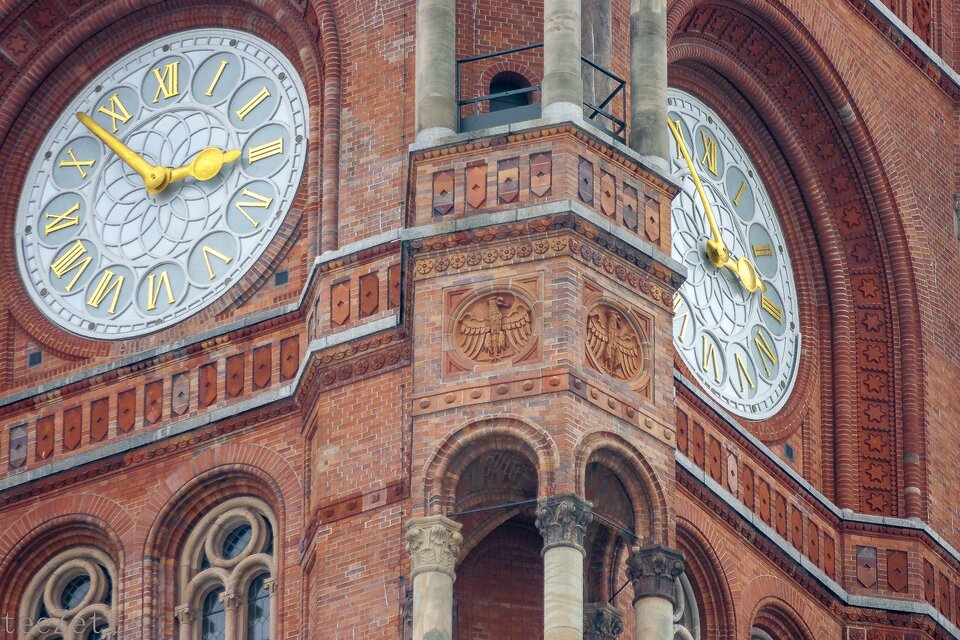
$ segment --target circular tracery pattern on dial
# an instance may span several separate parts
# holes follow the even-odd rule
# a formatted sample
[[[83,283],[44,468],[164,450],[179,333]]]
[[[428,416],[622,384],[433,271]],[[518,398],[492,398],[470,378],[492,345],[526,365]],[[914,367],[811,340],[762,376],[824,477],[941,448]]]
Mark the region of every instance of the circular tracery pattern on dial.
[[[293,66],[271,45],[251,35],[235,31],[210,29],[173,34],[129,53],[91,81],[60,116],[39,149],[29,170],[18,211],[18,262],[32,299],[50,319],[74,333],[97,338],[130,337],[150,333],[192,315],[217,299],[255,263],[275,235],[293,199],[305,165],[307,127],[306,98]],[[170,184],[161,193],[147,195],[142,178],[77,120],[74,113],[82,111],[151,164],[172,168],[186,166],[206,147],[242,150],[242,156],[205,182],[188,177]]]
[[[669,114],[679,127],[695,166],[724,243],[734,260],[745,257],[762,281],[764,286],[751,294],[733,269],[715,266],[706,255],[706,242],[712,235],[701,198],[675,140],[671,139],[674,167],[680,172],[682,188],[672,204],[673,257],[687,265],[688,279],[675,297],[674,342],[686,365],[715,399],[734,414],[756,421],[772,417],[785,403],[796,380],[800,341],[796,290],[783,235],[770,199],[744,149],[713,110],[689,94],[672,88],[669,93]]]

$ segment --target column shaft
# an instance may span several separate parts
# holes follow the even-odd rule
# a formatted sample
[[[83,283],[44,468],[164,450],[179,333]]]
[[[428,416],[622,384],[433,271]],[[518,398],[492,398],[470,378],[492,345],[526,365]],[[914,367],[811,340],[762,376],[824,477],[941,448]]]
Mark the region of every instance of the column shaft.
[[[655,597],[648,597],[635,601],[634,606],[634,640],[673,640],[674,636],[673,629],[673,603],[666,599]]]
[[[416,18],[416,128],[418,141],[427,141],[455,133],[457,125],[456,98],[456,69],[455,46],[456,37],[455,0],[418,0]]]
[[[543,112],[544,116],[578,119],[583,117],[583,82],[581,74],[581,0],[544,0],[544,47]]]
[[[631,58],[630,86],[631,90],[629,146],[642,155],[657,159],[663,170],[668,166],[669,145],[667,122],[667,67],[666,28],[667,0],[631,0],[631,36],[630,40]]]
[[[432,516],[411,520],[408,525],[407,544],[411,557],[411,571],[413,578],[413,605],[412,616],[413,640],[451,640],[453,633],[453,597],[454,569],[460,545],[463,539],[459,531],[462,525],[442,516]]]
[[[580,640],[583,636],[583,570],[584,552],[570,546],[556,546],[545,551],[543,555],[544,561],[544,640]]]
[[[583,566],[585,553],[582,545],[587,525],[592,519],[591,504],[574,494],[562,494],[541,500],[537,513],[536,525],[544,538],[544,640],[583,640]]]

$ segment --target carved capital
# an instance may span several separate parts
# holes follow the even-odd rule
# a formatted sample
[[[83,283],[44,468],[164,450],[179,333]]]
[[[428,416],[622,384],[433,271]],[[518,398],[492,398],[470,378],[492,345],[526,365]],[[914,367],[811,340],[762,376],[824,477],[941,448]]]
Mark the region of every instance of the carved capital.
[[[271,578],[264,581],[264,585],[267,590],[269,595],[272,597],[276,595],[277,587],[277,578]]]
[[[232,591],[225,591],[219,595],[218,599],[224,606],[225,610],[232,611],[236,609],[239,605],[239,599],[236,593]]]
[[[657,597],[665,599],[676,605],[675,586],[675,581],[684,571],[684,555],[678,551],[662,545],[653,545],[642,548],[634,548],[633,552],[628,559],[627,577],[632,581],[635,597],[634,602],[640,599],[648,597]]]
[[[544,539],[544,552],[555,546],[571,546],[583,551],[583,541],[587,526],[593,518],[592,509],[592,504],[574,494],[561,494],[540,500],[537,511],[536,525]]]
[[[623,631],[623,612],[606,602],[584,603],[584,629],[583,640],[616,640]]]
[[[459,532],[462,525],[441,515],[411,520],[408,525],[407,538],[407,547],[411,557],[412,577],[424,572],[443,572],[453,577],[455,564],[463,538]]]
[[[188,625],[192,623],[197,613],[188,605],[184,604],[175,607],[174,614],[180,625]]]

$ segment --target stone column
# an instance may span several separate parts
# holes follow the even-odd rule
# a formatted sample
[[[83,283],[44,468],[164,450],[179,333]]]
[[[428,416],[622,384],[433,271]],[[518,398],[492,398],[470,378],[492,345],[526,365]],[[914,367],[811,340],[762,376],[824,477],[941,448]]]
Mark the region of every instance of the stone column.
[[[238,629],[242,628],[238,619],[239,601],[237,594],[232,591],[226,591],[220,594],[219,599],[224,607],[225,613],[224,638],[239,638]]]
[[[175,607],[175,617],[178,622],[178,636],[179,640],[190,640],[193,636],[193,631],[194,621],[196,617],[195,612],[189,605],[179,605]]]
[[[583,636],[583,568],[585,552],[582,546],[587,525],[592,519],[591,504],[574,494],[561,494],[540,500],[537,512],[536,524],[544,540],[543,556],[544,562],[544,640],[581,640]]]
[[[632,582],[634,593],[634,640],[674,640],[673,617],[675,602],[675,581],[684,571],[684,559],[682,553],[662,545],[653,545],[642,548],[635,548],[628,560],[628,577]]]
[[[649,158],[659,168],[666,170],[668,166],[669,144],[667,122],[667,65],[666,30],[667,0],[631,0],[631,16],[630,125],[629,146],[641,155]]]
[[[583,119],[583,82],[581,74],[581,0],[544,0],[544,36],[543,59],[544,73],[542,86],[543,116],[570,119]]]
[[[413,585],[413,609],[412,614],[413,640],[451,640],[453,633],[453,622],[452,618],[454,571],[456,560],[463,537],[459,532],[462,525],[441,515],[413,519],[408,524],[407,547],[411,557],[411,570]]]
[[[416,27],[416,129],[418,142],[430,142],[438,138],[455,133],[457,124],[455,40],[456,40],[455,0],[417,0]]]
[[[617,640],[623,630],[623,612],[606,602],[585,603],[583,616],[584,622],[584,640]]]

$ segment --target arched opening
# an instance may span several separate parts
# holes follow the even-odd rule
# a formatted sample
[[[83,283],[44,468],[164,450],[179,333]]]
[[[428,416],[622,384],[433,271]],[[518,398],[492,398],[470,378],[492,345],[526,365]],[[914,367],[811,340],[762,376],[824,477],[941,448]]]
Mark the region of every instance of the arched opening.
[[[489,84],[489,95],[494,96],[490,100],[489,111],[493,112],[522,107],[530,104],[530,92],[521,91],[531,86],[529,80],[522,75],[512,71],[504,71],[494,75]]]
[[[531,460],[516,450],[492,449],[467,461],[456,485],[452,517],[463,524],[464,539],[456,572],[457,578],[454,587],[454,624],[458,638],[488,637],[509,640],[520,640],[543,635],[543,580],[542,539],[534,523],[538,485],[537,471]]]
[[[811,635],[800,620],[799,616],[777,603],[769,603],[761,606],[755,617],[751,631],[751,640],[809,640]]]
[[[625,566],[632,546],[638,544],[635,529],[636,516],[633,503],[621,478],[608,466],[592,460],[586,467],[584,483],[586,499],[593,504],[593,519],[588,526],[584,541],[584,548],[586,552],[584,590],[585,616],[585,632],[600,633],[616,625],[630,630],[633,626],[632,602],[633,592],[626,575]]]

